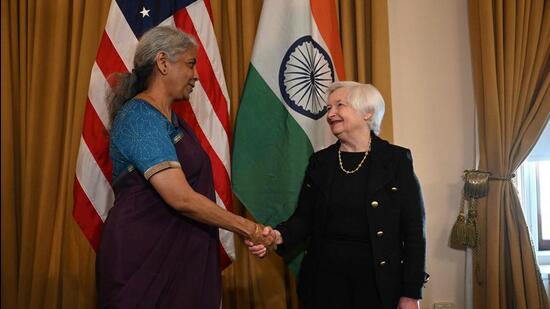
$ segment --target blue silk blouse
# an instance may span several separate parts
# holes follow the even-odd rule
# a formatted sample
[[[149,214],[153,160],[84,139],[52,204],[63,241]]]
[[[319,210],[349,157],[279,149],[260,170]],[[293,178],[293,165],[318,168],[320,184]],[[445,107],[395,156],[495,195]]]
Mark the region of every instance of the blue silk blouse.
[[[147,170],[164,162],[178,162],[176,151],[172,141],[181,131],[178,127],[174,126],[162,113],[143,99],[133,98],[124,104],[117,114],[110,131],[110,154],[113,164],[113,183],[119,177],[123,175],[125,170],[130,170],[135,167],[143,176]],[[177,123],[175,115],[172,111],[173,123]]]

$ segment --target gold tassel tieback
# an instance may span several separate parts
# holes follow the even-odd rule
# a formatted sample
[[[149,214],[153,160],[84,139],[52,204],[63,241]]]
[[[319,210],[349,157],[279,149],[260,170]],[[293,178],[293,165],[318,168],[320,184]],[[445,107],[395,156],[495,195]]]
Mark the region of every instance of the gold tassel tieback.
[[[455,249],[476,248],[478,243],[479,235],[477,224],[477,199],[469,199],[468,215],[465,214],[465,210],[467,202],[463,198],[460,212],[451,230],[450,239],[450,247]]]
[[[489,188],[488,182],[491,174],[487,172],[472,170],[466,170],[463,175],[464,183],[463,193],[460,212],[451,230],[450,239],[450,247],[457,249],[476,248],[479,240],[479,232],[477,224],[477,213],[478,199],[487,196]],[[468,203],[467,217],[465,209]]]
[[[450,241],[450,245],[452,248],[459,249],[464,249],[465,247],[464,243],[465,241],[465,217],[463,212],[462,212],[458,215],[457,219],[454,224],[451,231]]]
[[[450,241],[450,247],[456,249],[465,249],[465,244],[464,246],[465,238],[465,226],[466,222],[465,205],[464,195],[462,195],[461,206],[459,214],[451,230]]]

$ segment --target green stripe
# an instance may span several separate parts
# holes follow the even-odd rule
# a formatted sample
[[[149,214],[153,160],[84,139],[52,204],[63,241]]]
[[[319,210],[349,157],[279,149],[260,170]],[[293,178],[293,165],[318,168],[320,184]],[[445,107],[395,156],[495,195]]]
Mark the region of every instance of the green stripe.
[[[237,197],[259,222],[268,225],[275,225],[288,218],[294,210],[309,157],[313,151],[311,144],[307,136],[295,120],[287,111],[277,97],[252,65],[250,66],[237,117],[234,134],[232,169],[232,177],[233,189]]]
[[[233,191],[238,198],[259,223],[274,226],[287,219],[293,212],[296,206],[300,189],[309,157],[313,151],[310,141],[305,133],[292,116],[288,112],[251,63],[249,70],[235,125],[232,162],[232,177]],[[289,268],[297,275],[302,256],[302,254],[289,262]]]

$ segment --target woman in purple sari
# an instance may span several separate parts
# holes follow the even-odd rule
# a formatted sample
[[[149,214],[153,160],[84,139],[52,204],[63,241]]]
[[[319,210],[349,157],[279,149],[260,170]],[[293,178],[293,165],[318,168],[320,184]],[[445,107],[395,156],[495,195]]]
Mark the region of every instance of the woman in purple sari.
[[[263,228],[251,221],[226,211],[216,205],[212,171],[209,159],[189,126],[173,113],[171,105],[174,100],[188,99],[198,78],[196,67],[197,45],[192,36],[170,27],[156,27],[145,33],[137,46],[132,72],[122,75],[116,88],[108,99],[112,124],[110,135],[110,153],[113,163],[113,185],[115,201],[103,228],[97,260],[98,307],[106,308],[220,308],[221,285],[218,238],[218,227],[232,231],[256,243],[271,245],[273,238],[261,236]]]

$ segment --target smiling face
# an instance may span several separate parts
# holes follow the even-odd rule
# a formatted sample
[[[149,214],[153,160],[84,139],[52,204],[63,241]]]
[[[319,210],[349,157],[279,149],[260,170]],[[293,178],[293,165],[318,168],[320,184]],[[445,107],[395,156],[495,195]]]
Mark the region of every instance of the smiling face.
[[[368,113],[366,114],[355,110],[348,101],[349,88],[339,88],[330,94],[327,104],[327,121],[333,134],[339,139],[343,138],[347,135],[362,131],[366,129],[368,130],[368,126],[366,120],[372,115]]]
[[[183,99],[188,100],[198,78],[197,67],[196,69],[197,57],[197,48],[192,48],[187,51],[177,56],[174,62],[167,61],[166,63],[167,67],[166,84],[173,98],[178,99]]]

